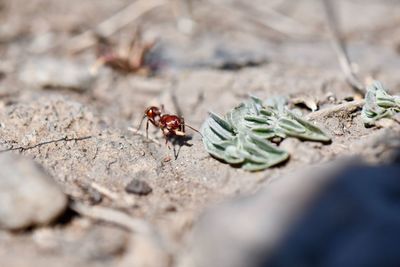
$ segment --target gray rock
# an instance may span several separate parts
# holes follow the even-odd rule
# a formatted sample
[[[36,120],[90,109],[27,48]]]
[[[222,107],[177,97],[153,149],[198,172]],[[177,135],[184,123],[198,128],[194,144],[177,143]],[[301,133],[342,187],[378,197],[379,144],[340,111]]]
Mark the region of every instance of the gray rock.
[[[15,230],[37,225],[44,225],[51,222],[65,210],[67,203],[67,198],[57,185],[55,181],[50,177],[35,163],[31,160],[19,156],[8,154],[2,154],[0,157],[0,228]]]
[[[148,185],[148,183],[142,180],[138,179],[133,179],[125,188],[126,192],[139,195],[146,195],[152,192],[152,188]]]

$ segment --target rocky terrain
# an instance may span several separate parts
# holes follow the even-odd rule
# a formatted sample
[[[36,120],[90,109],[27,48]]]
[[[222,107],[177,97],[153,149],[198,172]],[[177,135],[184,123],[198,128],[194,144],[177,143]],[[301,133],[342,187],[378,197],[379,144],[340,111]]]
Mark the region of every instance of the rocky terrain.
[[[380,164],[391,160],[395,150],[400,148],[400,124],[394,120],[385,120],[375,127],[365,128],[360,116],[361,105],[356,102],[363,98],[346,83],[330,44],[320,1],[250,1],[192,1],[191,13],[195,24],[190,27],[179,22],[188,14],[186,5],[178,1],[162,2],[142,14],[111,34],[110,39],[117,43],[127,42],[139,26],[144,39],[157,39],[150,59],[157,64],[157,71],[151,75],[136,73],[123,73],[104,66],[94,73],[91,69],[97,58],[95,44],[85,45],[84,31],[94,29],[103,21],[131,5],[131,1],[84,0],[57,1],[41,0],[0,0],[0,266],[197,266],[189,249],[202,242],[191,234],[197,228],[197,237],[214,229],[196,226],[208,208],[236,197],[250,195],[275,186],[291,174],[342,159],[357,157],[369,163]],[[160,130],[150,126],[150,140],[130,129],[138,127],[146,106],[163,104],[169,112],[182,114],[188,124],[199,129],[210,111],[223,114],[247,98],[250,93],[264,99],[274,96],[284,96],[306,104],[295,106],[332,137],[332,143],[327,145],[288,138],[279,145],[291,153],[289,162],[261,172],[250,173],[223,163],[209,156],[203,147],[200,135],[187,128],[190,139],[184,145],[165,146]],[[337,0],[342,27],[351,58],[360,77],[372,77],[383,82],[392,94],[400,94],[400,6],[398,1]],[[298,189],[305,194],[288,194],[283,202],[302,202],[312,193]],[[279,218],[280,209],[269,208],[267,216]],[[319,106],[313,113],[307,107],[307,101]],[[234,225],[246,222],[232,221]]]

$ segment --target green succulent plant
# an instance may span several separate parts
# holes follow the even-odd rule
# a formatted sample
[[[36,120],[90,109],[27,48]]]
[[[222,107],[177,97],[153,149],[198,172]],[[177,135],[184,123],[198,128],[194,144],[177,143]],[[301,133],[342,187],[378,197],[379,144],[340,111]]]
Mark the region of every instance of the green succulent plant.
[[[289,159],[289,154],[272,143],[269,140],[277,138],[295,137],[303,140],[307,140],[325,142],[329,142],[330,138],[319,128],[304,120],[284,107],[284,102],[280,101],[273,101],[268,105],[263,103],[261,99],[252,96],[249,100],[241,104],[230,111],[223,118],[211,112],[209,117],[203,125],[202,130],[204,144],[207,151],[213,156],[230,164],[239,166],[250,171],[256,171],[265,169]]]
[[[365,103],[362,110],[362,118],[366,126],[370,126],[375,124],[375,122],[382,118],[389,118],[393,117],[396,113],[400,112],[400,96],[392,96],[388,94],[382,84],[378,81],[373,81],[367,88],[365,99]]]

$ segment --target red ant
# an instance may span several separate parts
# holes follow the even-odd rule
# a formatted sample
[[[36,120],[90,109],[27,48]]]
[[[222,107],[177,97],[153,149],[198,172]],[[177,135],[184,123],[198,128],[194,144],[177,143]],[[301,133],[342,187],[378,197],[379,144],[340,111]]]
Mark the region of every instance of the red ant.
[[[161,106],[161,109],[155,106],[151,106],[145,110],[144,115],[139,126],[139,130],[144,120],[147,117],[146,128],[146,138],[148,138],[148,134],[149,122],[153,124],[157,128],[161,129],[166,141],[165,144],[169,143],[168,142],[168,138],[172,136],[186,136],[185,130],[185,126],[186,126],[195,131],[201,135],[199,131],[189,125],[185,124],[184,118],[176,115],[166,114],[165,115],[163,111],[165,107]]]

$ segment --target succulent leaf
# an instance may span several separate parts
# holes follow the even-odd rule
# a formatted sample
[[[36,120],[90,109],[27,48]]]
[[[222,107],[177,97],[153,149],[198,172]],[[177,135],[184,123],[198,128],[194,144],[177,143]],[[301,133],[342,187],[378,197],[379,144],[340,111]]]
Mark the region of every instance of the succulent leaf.
[[[297,131],[286,131],[285,133],[289,136],[296,137],[300,139],[305,140],[324,142],[330,142],[331,138],[322,130],[316,126],[309,122],[299,117],[292,112],[287,110],[286,112],[287,116],[286,118],[287,118],[293,122],[297,122],[296,123],[292,125],[301,125],[303,130],[305,130],[303,132]]]
[[[228,112],[223,118],[214,113],[210,112],[210,116],[203,125],[202,130],[205,147],[208,152],[215,157],[228,163],[241,167],[246,170],[251,171],[257,171],[265,169],[280,163],[288,159],[289,155],[286,151],[280,149],[274,144],[268,141],[276,137],[285,138],[288,136],[295,137],[305,140],[309,140],[326,142],[330,139],[323,131],[284,108],[285,99],[281,98],[277,98],[272,101],[270,106],[264,105],[262,100],[256,97],[252,96],[249,100],[242,103],[238,106]]]
[[[392,96],[388,94],[382,84],[378,81],[374,81],[367,87],[367,91],[365,97],[365,103],[363,107],[361,115],[365,125],[374,125],[376,121],[382,118],[389,118],[393,117],[396,113],[400,112],[400,96]]]

